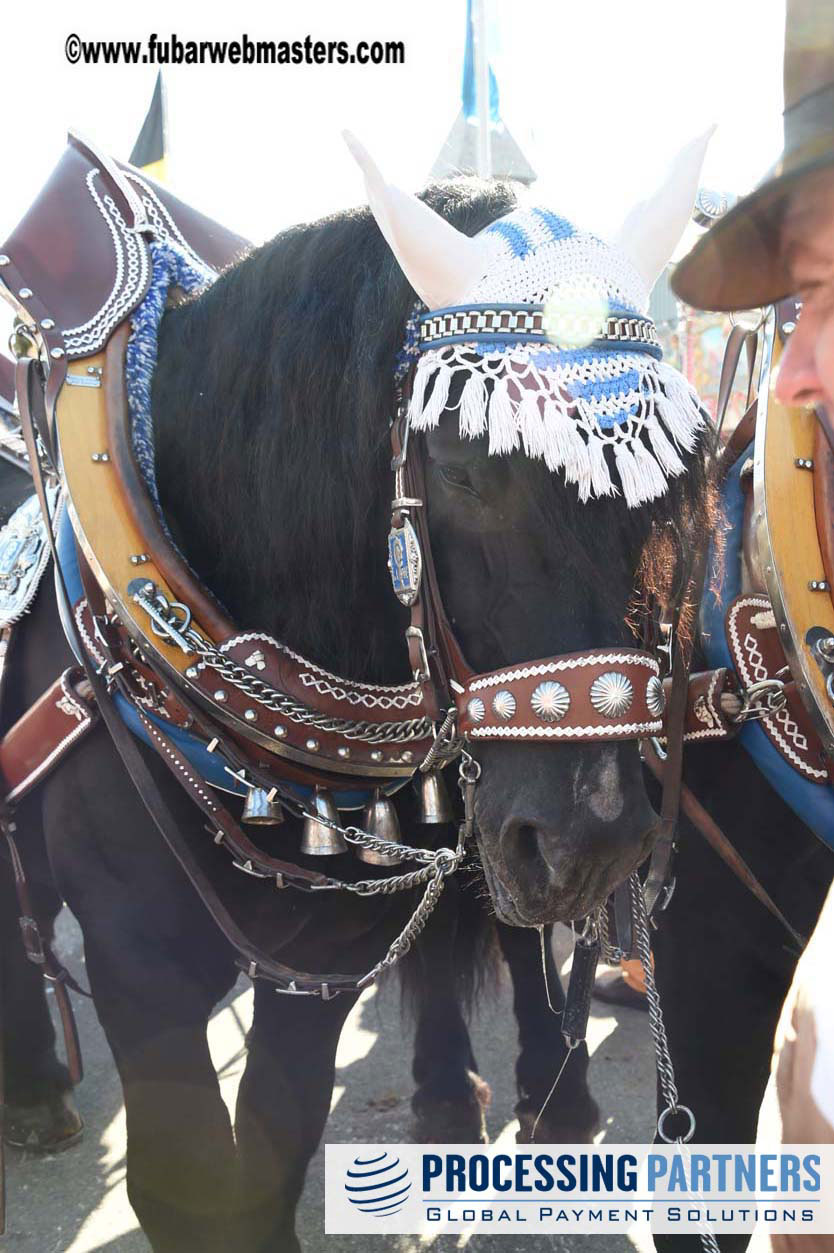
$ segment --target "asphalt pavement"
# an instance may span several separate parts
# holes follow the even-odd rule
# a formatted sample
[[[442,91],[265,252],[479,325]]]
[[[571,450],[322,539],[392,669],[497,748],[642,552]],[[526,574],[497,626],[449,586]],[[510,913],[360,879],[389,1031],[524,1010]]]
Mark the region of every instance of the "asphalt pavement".
[[[7,1234],[0,1244],[11,1253],[150,1253],[125,1194],[125,1122],[117,1073],[92,1005],[76,1002],[86,1075],[75,1096],[87,1126],[82,1143],[59,1155],[44,1158],[7,1151],[8,1199]],[[411,1028],[402,1018],[397,987],[393,985],[365,993],[348,1019],[338,1050],[334,1094],[324,1142],[399,1142],[408,1140],[411,1092]],[[646,1142],[652,1135],[655,1070],[646,1014],[633,1010],[615,1010],[594,1001],[588,1039],[591,1056],[589,1083],[603,1115],[599,1139],[614,1142]],[[357,1253],[367,1249],[396,1253],[445,1253],[466,1249],[468,1253],[539,1253],[566,1250],[594,1253],[650,1253],[652,1243],[623,1235],[575,1236],[443,1236],[423,1241],[417,1236],[325,1236],[324,1231],[323,1145],[312,1161],[297,1220],[304,1253]],[[515,1035],[509,981],[504,977],[495,997],[483,1004],[471,1026],[480,1072],[492,1087],[493,1097],[487,1116],[490,1141],[515,1142],[514,1091]],[[226,1100],[232,1108],[244,1061],[244,1039],[251,1015],[252,992],[242,981],[210,1021],[209,1042]],[[77,926],[65,911],[59,922],[58,947],[72,970],[83,969],[83,950]],[[570,933],[557,927],[554,942],[558,963],[563,969],[570,955]]]

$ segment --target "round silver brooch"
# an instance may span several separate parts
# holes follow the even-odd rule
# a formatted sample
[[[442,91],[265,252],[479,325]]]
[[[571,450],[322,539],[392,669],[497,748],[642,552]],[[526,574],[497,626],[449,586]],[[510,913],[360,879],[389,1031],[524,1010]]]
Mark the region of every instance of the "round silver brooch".
[[[567,690],[560,682],[546,681],[537,686],[530,697],[532,708],[536,715],[543,720],[549,722],[561,720],[568,711],[570,704],[570,696]]]
[[[619,717],[625,713],[631,705],[633,697],[633,686],[627,676],[619,672],[607,672],[597,678],[591,686],[590,699],[594,708],[599,714],[609,717]]]
[[[659,717],[663,712],[666,704],[665,695],[662,682],[657,675],[652,675],[648,681],[646,693],[646,701],[649,711],[653,717]]]
[[[484,701],[479,697],[474,697],[468,703],[467,710],[469,715],[473,722],[481,722],[485,717],[486,711]]]
[[[493,711],[497,717],[505,721],[512,719],[516,711],[516,701],[514,696],[510,690],[502,689],[497,692],[493,698],[492,703],[492,707]]]

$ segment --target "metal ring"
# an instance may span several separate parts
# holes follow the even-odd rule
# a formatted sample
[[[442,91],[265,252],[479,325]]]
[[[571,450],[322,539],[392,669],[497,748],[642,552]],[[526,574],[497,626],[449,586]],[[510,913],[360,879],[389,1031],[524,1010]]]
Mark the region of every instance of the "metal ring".
[[[473,758],[464,752],[459,767],[459,777],[463,782],[471,784],[477,783],[481,774],[481,768],[479,763]]]
[[[691,1109],[683,1105],[669,1105],[661,1113],[657,1122],[657,1133],[664,1142],[669,1143],[681,1142],[686,1143],[692,1139],[696,1128],[696,1119]],[[666,1135],[664,1129],[664,1125],[668,1115],[685,1114],[689,1120],[689,1128],[686,1135],[673,1138]]]

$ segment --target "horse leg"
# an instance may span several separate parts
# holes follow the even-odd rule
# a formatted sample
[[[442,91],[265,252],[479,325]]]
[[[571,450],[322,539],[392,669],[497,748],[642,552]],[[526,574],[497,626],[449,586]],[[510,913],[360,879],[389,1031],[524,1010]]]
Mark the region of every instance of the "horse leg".
[[[599,1110],[587,1087],[588,1050],[584,1043],[573,1050],[552,1096],[548,1094],[568,1052],[561,1030],[561,1012],[564,1007],[565,997],[551,951],[552,925],[544,929],[544,973],[542,967],[541,943],[538,931],[504,925],[499,922],[497,926],[500,945],[511,975],[520,1049],[516,1067],[518,1099],[515,1109],[520,1125],[518,1142],[590,1143],[598,1127]],[[534,1125],[543,1106],[543,1110],[533,1138]],[[548,988],[553,1010],[548,1003]]]
[[[478,973],[470,968],[475,959],[476,931],[489,922],[481,904],[471,893],[468,900],[450,880],[403,973],[407,989],[416,1004],[416,1028],[412,1071],[417,1087],[411,1102],[414,1119],[411,1139],[416,1143],[487,1143],[485,1109],[491,1098],[490,1088],[478,1073],[463,1009],[467,978]],[[477,918],[463,917],[477,909]]]
[[[326,1002],[317,997],[279,995],[269,984],[256,983],[253,1025],[249,1037],[247,1062],[239,1089],[235,1120],[235,1134],[239,1156],[241,1187],[240,1203],[241,1224],[232,1247],[250,1253],[299,1253],[300,1246],[295,1231],[295,1213],[309,1162],[317,1148],[329,1113],[338,1041],[345,1019],[358,998],[353,994],[341,994]]]
[[[156,1253],[223,1253],[238,1247],[235,1237],[236,1160],[231,1125],[209,1052],[206,1031],[210,1010],[235,981],[233,956],[152,825],[105,732],[100,728],[75,748],[70,764],[57,770],[45,783],[44,823],[56,879],[83,930],[89,979],[98,1014],[112,1050],[123,1086],[127,1125],[127,1182],[129,1199]],[[195,821],[193,808],[183,794],[170,796],[182,830]]]
[[[33,1152],[54,1152],[74,1144],[82,1134],[83,1124],[71,1096],[72,1083],[67,1069],[57,1056],[55,1031],[49,1009],[41,968],[26,957],[19,926],[20,910],[9,860],[4,855],[0,861],[0,995],[2,999],[2,1050],[5,1069],[6,1102],[4,1136],[7,1143]],[[25,861],[33,905],[45,940],[49,939],[62,902],[46,877],[46,860],[40,821],[39,800],[31,796],[16,813],[18,841]]]

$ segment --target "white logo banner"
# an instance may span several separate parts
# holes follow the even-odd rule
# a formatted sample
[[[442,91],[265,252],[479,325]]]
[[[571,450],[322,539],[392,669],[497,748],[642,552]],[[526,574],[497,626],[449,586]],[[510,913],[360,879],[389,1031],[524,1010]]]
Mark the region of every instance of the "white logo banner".
[[[607,1233],[645,1228],[657,1232],[750,1232],[759,1225],[771,1233],[834,1233],[834,1145],[692,1145],[522,1145],[509,1147],[461,1145],[327,1145],[325,1173],[325,1233],[409,1234],[474,1233]]]

